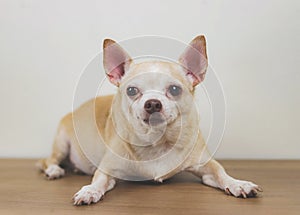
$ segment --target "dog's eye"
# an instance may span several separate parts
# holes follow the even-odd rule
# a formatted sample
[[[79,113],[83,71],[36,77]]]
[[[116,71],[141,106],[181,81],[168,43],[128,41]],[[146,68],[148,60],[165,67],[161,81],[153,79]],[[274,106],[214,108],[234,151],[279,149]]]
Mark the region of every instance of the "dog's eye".
[[[175,85],[171,85],[168,90],[169,90],[169,91],[172,96],[176,96],[180,95],[182,91],[181,87]]]
[[[127,90],[127,95],[130,96],[134,96],[138,94],[139,92],[138,88],[134,87],[128,87]]]

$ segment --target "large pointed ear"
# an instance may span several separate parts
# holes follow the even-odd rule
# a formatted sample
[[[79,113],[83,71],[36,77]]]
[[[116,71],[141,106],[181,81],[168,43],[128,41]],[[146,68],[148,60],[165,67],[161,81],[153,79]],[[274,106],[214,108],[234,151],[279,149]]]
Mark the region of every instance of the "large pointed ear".
[[[205,38],[202,34],[201,36],[198,36],[191,41],[189,45],[185,50],[183,54],[179,57],[179,62],[183,67],[189,80],[191,81],[193,86],[195,86],[204,80],[204,79],[208,65],[206,49],[206,42]]]
[[[117,86],[119,86],[121,80],[125,73],[125,72],[128,68],[128,67],[131,62],[131,58],[121,46],[114,41],[110,39],[105,39],[103,43],[103,62],[104,68],[109,79],[111,83],[112,83]]]

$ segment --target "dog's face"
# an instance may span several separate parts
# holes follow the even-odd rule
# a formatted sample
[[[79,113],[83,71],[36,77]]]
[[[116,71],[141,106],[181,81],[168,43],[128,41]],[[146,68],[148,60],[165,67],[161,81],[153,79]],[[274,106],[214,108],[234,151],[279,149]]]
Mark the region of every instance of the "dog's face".
[[[122,110],[128,120],[134,124],[136,128],[161,127],[172,123],[182,115],[188,107],[185,105],[187,99],[191,93],[192,88],[188,88],[190,87],[187,80],[185,80],[183,72],[180,65],[173,63],[157,61],[150,61],[131,65],[128,70],[121,83],[119,88],[122,98]]]
[[[121,109],[124,115],[131,124],[138,130],[143,130],[147,133],[149,129],[161,128],[170,125],[179,120],[188,112],[193,101],[193,95],[194,87],[204,79],[207,66],[206,48],[205,39],[202,35],[193,40],[179,59],[178,63],[159,61],[150,61],[138,63],[133,62],[129,56],[118,44],[111,40],[104,40],[104,66],[110,81],[114,84],[119,87],[118,91],[121,99]]]

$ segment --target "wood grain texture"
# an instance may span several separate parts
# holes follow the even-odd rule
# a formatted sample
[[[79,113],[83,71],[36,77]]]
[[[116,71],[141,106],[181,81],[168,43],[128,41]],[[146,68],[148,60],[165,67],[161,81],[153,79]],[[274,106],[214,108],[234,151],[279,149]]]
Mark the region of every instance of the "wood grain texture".
[[[0,214],[81,214],[85,212],[92,214],[201,214],[209,215],[214,214],[300,214],[300,161],[242,161],[238,160],[230,161],[221,161],[228,173],[237,178],[251,180],[262,186],[264,190],[263,194],[256,198],[245,199],[228,196],[222,191],[202,185],[199,179],[187,173],[183,173],[175,176],[171,179],[162,184],[151,182],[129,182],[119,181],[115,189],[106,194],[104,198],[100,203],[88,206],[83,206],[77,207],[72,205],[71,199],[73,194],[79,190],[83,185],[89,184],[91,177],[89,176],[68,174],[64,178],[53,181],[48,181],[34,167],[35,160],[24,160],[2,159],[0,162],[0,170],[1,174],[0,181]]]

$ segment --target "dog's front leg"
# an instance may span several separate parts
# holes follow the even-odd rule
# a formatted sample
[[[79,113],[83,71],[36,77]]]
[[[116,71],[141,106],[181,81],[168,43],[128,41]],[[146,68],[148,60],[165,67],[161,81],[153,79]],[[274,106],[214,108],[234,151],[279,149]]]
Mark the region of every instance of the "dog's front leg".
[[[247,181],[239,180],[232,177],[227,174],[222,166],[216,161],[212,159],[203,165],[199,164],[189,167],[187,170],[198,176],[202,178],[202,182],[207,185],[225,190],[226,194],[231,194],[236,197],[242,197],[246,198],[249,197],[256,196],[259,190],[261,193],[262,189],[259,186],[251,182]]]
[[[78,205],[95,203],[99,201],[106,192],[114,188],[116,182],[114,178],[105,174],[98,169],[97,169],[93,177],[92,182],[90,185],[83,186],[74,196],[73,198],[74,202],[74,205]]]

